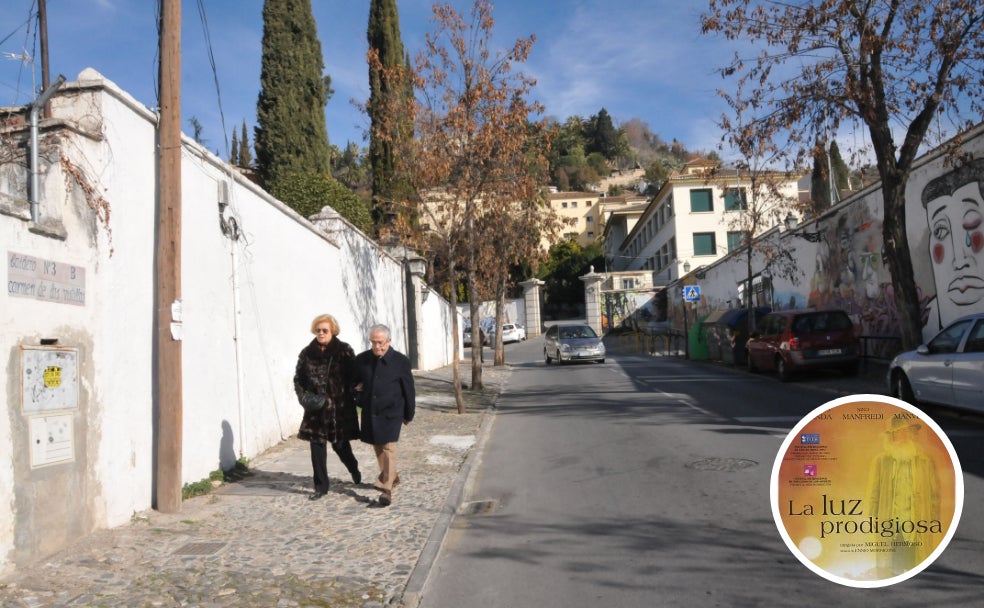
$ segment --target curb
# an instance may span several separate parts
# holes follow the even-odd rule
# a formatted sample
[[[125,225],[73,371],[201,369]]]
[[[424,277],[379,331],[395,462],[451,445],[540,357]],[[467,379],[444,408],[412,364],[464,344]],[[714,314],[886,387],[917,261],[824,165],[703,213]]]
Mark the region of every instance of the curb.
[[[495,421],[496,405],[501,391],[493,398],[493,404],[485,409],[477,440],[462,466],[428,538],[413,569],[398,604],[399,608],[418,608],[433,567],[464,497],[469,494],[474,486],[476,473],[480,466],[488,439]]]

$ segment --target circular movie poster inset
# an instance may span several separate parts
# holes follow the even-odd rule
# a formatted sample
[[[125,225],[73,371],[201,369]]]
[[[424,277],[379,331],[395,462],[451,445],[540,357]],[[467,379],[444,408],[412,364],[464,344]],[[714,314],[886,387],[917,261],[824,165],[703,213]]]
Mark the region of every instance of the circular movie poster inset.
[[[803,418],[784,440],[773,467],[770,492],[773,515],[782,538],[795,556],[812,571],[830,581],[853,587],[872,588],[898,583],[920,573],[943,552],[956,530],[963,504],[964,487],[960,464],[951,443],[937,424],[920,410],[898,399],[879,395],[856,395],[830,401]]]

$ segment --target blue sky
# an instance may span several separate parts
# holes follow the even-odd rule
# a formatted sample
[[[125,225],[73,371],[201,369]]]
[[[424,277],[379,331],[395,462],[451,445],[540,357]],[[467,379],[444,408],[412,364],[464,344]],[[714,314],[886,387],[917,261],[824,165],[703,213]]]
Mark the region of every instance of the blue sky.
[[[537,35],[530,60],[519,69],[538,80],[535,96],[546,105],[546,115],[563,120],[572,115],[587,117],[605,108],[617,124],[636,117],[646,122],[654,133],[668,141],[676,138],[692,150],[715,150],[721,136],[715,124],[725,107],[714,91],[723,83],[713,70],[725,64],[734,52],[721,41],[700,36],[699,15],[706,3],[671,0],[498,0],[494,2],[495,46],[504,50],[520,37]],[[190,134],[189,118],[198,118],[207,148],[226,156],[227,137],[246,120],[252,136],[259,82],[263,0],[203,0],[221,96],[217,95],[197,0],[184,0],[182,46],[182,129]],[[47,0],[50,73],[74,80],[83,69],[91,66],[148,107],[156,106],[156,2],[149,0]],[[366,120],[351,100],[364,102],[368,95],[365,55],[369,0],[312,0],[326,67],[336,89],[326,113],[330,141],[340,147],[353,140],[362,146]],[[32,100],[32,64],[9,55],[40,54],[33,21],[28,33],[28,17],[37,0],[5,0],[0,17],[0,106],[22,105]],[[398,0],[402,37],[412,57],[421,50],[425,32],[432,31],[430,0]],[[472,0],[452,0],[459,12],[470,9]],[[34,78],[41,83],[40,57],[33,67]],[[219,98],[225,121],[225,135],[219,110]]]

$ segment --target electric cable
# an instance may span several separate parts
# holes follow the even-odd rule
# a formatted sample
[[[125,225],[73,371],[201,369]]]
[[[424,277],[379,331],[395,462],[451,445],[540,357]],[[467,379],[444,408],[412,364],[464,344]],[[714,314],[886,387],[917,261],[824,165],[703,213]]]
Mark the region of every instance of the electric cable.
[[[222,106],[219,82],[217,71],[204,3],[204,0],[198,0],[197,4],[206,42],[207,52],[215,86],[217,98],[217,102],[222,130],[223,139],[225,147],[225,157],[228,159],[230,155],[228,134],[225,123],[224,112]]]

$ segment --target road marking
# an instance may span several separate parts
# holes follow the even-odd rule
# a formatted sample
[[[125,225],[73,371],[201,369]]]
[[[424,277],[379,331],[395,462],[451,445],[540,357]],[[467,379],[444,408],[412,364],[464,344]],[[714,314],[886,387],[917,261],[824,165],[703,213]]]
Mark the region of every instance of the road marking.
[[[670,382],[693,381],[723,381],[734,382],[734,377],[723,377],[715,375],[682,375],[680,376],[637,376],[636,379],[646,382]]]

